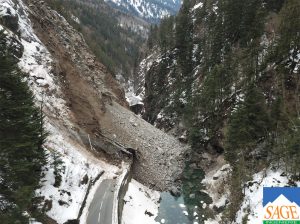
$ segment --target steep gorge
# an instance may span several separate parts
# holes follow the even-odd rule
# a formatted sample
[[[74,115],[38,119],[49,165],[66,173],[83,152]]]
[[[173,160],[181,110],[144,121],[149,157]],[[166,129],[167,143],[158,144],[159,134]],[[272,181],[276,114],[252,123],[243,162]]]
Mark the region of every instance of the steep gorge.
[[[141,112],[144,119],[130,111],[122,88],[110,72],[93,53],[81,34],[69,24],[70,20],[66,20],[45,2],[34,0],[0,0],[0,24],[8,35],[8,42],[15,46],[20,68],[29,74],[27,80],[35,95],[37,105],[44,103],[43,111],[46,117],[46,129],[50,132],[45,147],[49,158],[41,188],[36,191],[38,203],[48,218],[45,222],[62,223],[76,219],[89,184],[100,178],[116,179],[123,170],[122,161],[125,157],[119,149],[124,148],[134,152],[133,176],[140,182],[154,189],[162,191],[172,190],[172,194],[178,194],[178,185],[182,180],[183,206],[187,206],[186,215],[191,223],[198,217],[203,223],[253,223],[260,208],[251,201],[263,187],[263,183],[277,185],[297,185],[299,176],[299,62],[300,58],[299,23],[299,2],[295,0],[278,1],[248,0],[242,2],[238,0],[215,1],[185,1],[178,15],[165,18],[159,26],[152,26],[148,41],[148,54],[140,65],[136,80],[136,93],[144,97],[145,110]],[[193,155],[189,157],[189,147],[186,143],[192,145]],[[155,129],[151,124],[163,130]]]
[[[247,183],[253,179],[253,175],[271,167],[279,172],[287,172],[290,182],[297,181],[299,174],[298,160],[299,156],[299,93],[300,81],[299,77],[300,55],[299,22],[300,8],[299,1],[290,0],[284,1],[251,0],[243,1],[228,0],[220,1],[193,0],[184,2],[177,16],[164,19],[158,27],[152,26],[147,45],[150,52],[140,64],[136,80],[143,80],[135,87],[136,93],[144,97],[145,108],[142,115],[147,121],[172,134],[184,142],[189,142],[195,155],[191,162],[199,162],[204,164],[209,156],[213,165],[225,156],[225,162],[230,164],[232,171],[225,181],[226,187],[219,187],[228,200],[223,202],[220,210],[215,208],[216,214],[224,211],[221,220],[225,223],[238,222],[237,213],[244,200]],[[244,214],[245,223],[248,216],[253,218],[252,214]],[[206,170],[211,173],[212,166]],[[234,192],[230,197],[228,190]],[[249,207],[250,212],[255,208]]]
[[[122,160],[126,159],[118,148],[129,148],[135,151],[136,161],[133,171],[134,178],[146,185],[159,190],[165,190],[174,185],[180,174],[184,164],[184,157],[188,147],[179,143],[176,139],[155,128],[129,110],[122,88],[113,77],[91,52],[82,35],[75,30],[64,18],[42,1],[30,0],[22,1],[1,0],[1,27],[7,34],[7,42],[14,46],[20,46],[21,50],[18,55],[19,65],[22,70],[28,74],[27,81],[34,94],[37,105],[43,104],[43,110],[45,117],[45,127],[49,134],[45,144],[45,149],[48,160],[44,170],[44,177],[41,181],[41,187],[36,190],[35,203],[32,209],[40,208],[48,217],[37,219],[45,223],[64,223],[71,220],[77,220],[80,208],[89,184],[97,180],[118,178],[123,170]],[[33,216],[32,210],[27,211]],[[12,26],[10,21],[16,21]]]

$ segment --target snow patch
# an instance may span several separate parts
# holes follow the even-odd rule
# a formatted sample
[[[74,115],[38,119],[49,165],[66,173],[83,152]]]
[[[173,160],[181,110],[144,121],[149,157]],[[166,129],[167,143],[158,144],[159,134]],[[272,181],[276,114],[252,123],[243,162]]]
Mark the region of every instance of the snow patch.
[[[144,105],[142,97],[139,95],[137,95],[133,92],[127,92],[125,96],[126,96],[126,99],[129,104],[129,106],[140,105]]]
[[[23,4],[22,0],[17,0],[15,5],[11,0],[0,0],[0,16],[10,14],[18,17],[18,21],[20,37],[14,35],[11,31],[7,30],[9,37],[13,37],[19,40],[24,48],[23,54],[18,64],[21,70],[25,72],[29,75],[27,79],[29,85],[34,94],[37,106],[43,103],[43,110],[46,116],[45,121],[45,128],[50,133],[45,144],[46,153],[48,157],[48,162],[43,170],[45,175],[41,182],[41,188],[36,191],[36,196],[44,197],[44,203],[47,199],[47,203],[39,205],[48,207],[46,214],[61,224],[70,219],[77,219],[79,211],[86,194],[89,182],[95,179],[101,173],[105,170],[104,178],[111,178],[118,172],[118,168],[108,164],[93,157],[77,140],[79,137],[74,128],[72,121],[72,116],[66,102],[63,98],[63,94],[60,88],[58,79],[52,72],[52,65],[53,61],[49,52],[33,31],[28,14],[29,9]],[[96,185],[90,190],[96,189]],[[89,205],[89,201],[87,201],[87,206]],[[85,213],[81,216],[85,217]]]
[[[124,206],[122,218],[122,224],[136,224],[140,223],[147,224],[153,224],[160,223],[155,221],[155,218],[158,214],[159,200],[160,196],[159,192],[150,189],[133,179],[129,184],[127,193],[124,198],[125,203]]]
[[[263,210],[263,187],[281,187],[288,186],[289,181],[289,177],[283,174],[285,173],[281,170],[273,170],[269,168],[258,173],[253,175],[253,179],[250,186],[245,189],[245,196],[242,205],[237,214],[235,223],[241,223],[244,217],[248,216],[248,220],[247,223],[258,223],[261,221],[260,218],[261,213]],[[300,187],[300,182],[296,182],[297,186]]]
[[[231,168],[229,164],[225,164],[224,165],[225,161],[221,160],[220,165],[216,167],[205,175],[205,177],[202,181],[206,188],[206,193],[211,197],[212,201],[212,202],[209,206],[210,209],[214,209],[212,208],[215,207],[219,208],[226,205],[227,199],[228,199],[230,194],[229,189],[228,182],[228,178],[231,172]],[[205,224],[217,224],[221,222],[222,218],[222,213],[218,213],[220,214],[215,215],[214,219],[211,219],[205,220]]]
[[[197,10],[195,9],[202,8],[203,7],[203,3],[201,2],[197,4],[192,8],[192,11]]]

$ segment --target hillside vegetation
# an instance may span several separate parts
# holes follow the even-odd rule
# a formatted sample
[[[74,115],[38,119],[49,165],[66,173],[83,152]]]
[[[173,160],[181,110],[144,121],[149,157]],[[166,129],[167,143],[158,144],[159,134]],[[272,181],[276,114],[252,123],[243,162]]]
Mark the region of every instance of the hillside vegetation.
[[[132,75],[135,64],[136,64],[148,31],[148,25],[147,23],[132,16],[124,14],[119,11],[112,8],[103,1],[89,0],[90,1],[72,0],[48,0],[47,3],[58,12],[75,28],[82,33],[85,40],[95,55],[110,71],[116,75],[123,75],[126,79]]]
[[[179,14],[175,17],[170,17],[162,21],[160,26],[152,27],[148,42],[149,49],[154,49],[143,62],[140,68],[143,72],[143,65],[148,64],[147,72],[139,74],[145,76],[145,109],[144,118],[151,123],[156,125],[179,136],[186,135],[194,150],[199,152],[224,153],[227,160],[233,168],[231,184],[232,192],[236,192],[232,199],[227,214],[228,220],[233,220],[242,198],[242,186],[254,173],[271,163],[280,164],[284,162],[286,171],[294,175],[294,179],[299,179],[300,137],[299,105],[300,69],[299,61],[300,57],[300,2],[296,0],[277,1],[265,0],[226,0],[222,1],[214,0],[194,1],[184,1]],[[153,59],[153,55],[159,56]]]
[[[34,103],[34,97],[25,79],[27,75],[22,72],[17,66],[18,61],[13,54],[13,47],[8,44],[3,30],[0,30],[0,106],[1,110],[0,115],[0,177],[0,219],[2,224],[19,223],[28,223],[28,216],[24,216],[24,211],[31,211],[32,199],[42,177],[42,168],[46,162],[46,157],[42,146],[46,136],[44,129],[43,121],[42,108],[37,108]]]

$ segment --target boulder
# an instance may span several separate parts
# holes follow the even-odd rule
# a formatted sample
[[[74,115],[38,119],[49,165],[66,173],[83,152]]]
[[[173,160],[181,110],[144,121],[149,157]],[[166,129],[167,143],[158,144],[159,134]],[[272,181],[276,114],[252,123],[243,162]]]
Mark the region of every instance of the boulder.
[[[172,186],[169,192],[170,192],[171,195],[175,197],[180,197],[181,193],[179,188],[175,186]]]

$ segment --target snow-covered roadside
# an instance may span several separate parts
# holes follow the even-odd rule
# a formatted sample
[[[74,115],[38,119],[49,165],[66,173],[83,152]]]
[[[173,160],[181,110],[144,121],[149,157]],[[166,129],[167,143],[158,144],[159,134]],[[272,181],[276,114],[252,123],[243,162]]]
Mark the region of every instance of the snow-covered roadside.
[[[263,187],[280,187],[289,186],[289,177],[281,170],[273,170],[269,168],[253,175],[253,179],[250,184],[246,184],[249,186],[245,190],[245,196],[241,207],[238,212],[236,216],[236,223],[242,223],[243,218],[247,216],[248,220],[247,223],[251,224],[254,223],[258,223],[261,221],[260,216],[263,209]],[[300,187],[300,182],[296,182],[297,186]]]
[[[122,162],[122,173],[118,178],[116,182],[115,190],[113,200],[114,200],[112,213],[113,213],[112,223],[114,224],[118,224],[119,216],[119,199],[124,200],[121,198],[119,198],[120,193],[128,180],[128,175],[130,171],[131,167],[131,165],[124,162]]]
[[[80,224],[86,224],[86,222],[88,214],[89,206],[91,203],[97,190],[99,187],[102,181],[109,178],[113,178],[117,175],[113,174],[109,175],[108,176],[105,172],[104,175],[100,177],[100,178],[94,185],[91,189],[88,196],[86,201],[86,205],[83,210],[82,214],[79,221],[80,221]]]
[[[46,142],[45,146],[49,154],[49,159],[48,164],[45,168],[45,176],[41,181],[42,187],[36,191],[36,195],[45,197],[45,200],[51,201],[52,208],[47,213],[48,216],[54,219],[59,223],[63,223],[70,219],[77,219],[78,214],[87,191],[89,182],[94,180],[102,171],[106,171],[100,179],[92,188],[90,192],[89,197],[86,203],[87,208],[90,203],[93,193],[104,178],[112,178],[118,170],[118,168],[104,163],[104,162],[93,160],[80,152],[85,149],[80,149],[80,146],[66,137],[63,134],[48,123],[47,125],[47,129],[52,131]],[[61,180],[59,187],[54,187],[55,177],[54,170],[55,172],[54,158],[57,157],[62,162],[55,167],[60,170]],[[81,219],[82,221],[86,216],[87,209],[84,209]]]
[[[158,214],[158,211],[160,195],[159,192],[150,189],[146,187],[140,183],[133,179],[129,184],[127,192],[124,199],[125,202],[122,217],[122,224],[156,224],[155,218]]]
[[[41,205],[44,209],[49,217],[55,220],[60,224],[65,222],[70,219],[77,219],[80,208],[85,197],[89,182],[93,180],[103,171],[105,171],[103,178],[112,178],[118,170],[118,168],[107,164],[95,158],[90,154],[86,150],[83,146],[76,142],[76,138],[72,137],[77,134],[73,130],[72,115],[63,98],[58,79],[52,72],[52,60],[51,55],[43,44],[35,34],[28,16],[29,9],[23,4],[22,0],[16,0],[17,4],[9,0],[0,0],[0,17],[5,16],[17,17],[18,19],[20,38],[7,29],[8,37],[14,37],[23,45],[24,51],[19,63],[19,68],[30,76],[27,79],[28,83],[34,94],[38,107],[43,101],[43,110],[46,116],[45,120],[46,128],[49,134],[45,146],[48,162],[44,169],[45,176],[41,181],[41,188],[36,191],[36,195],[42,199]],[[94,185],[90,192],[91,194],[98,187]],[[101,183],[101,177],[100,179],[96,185]],[[86,205],[89,206],[89,198]],[[82,217],[85,217],[84,212]]]

